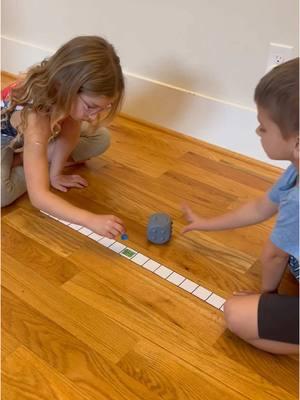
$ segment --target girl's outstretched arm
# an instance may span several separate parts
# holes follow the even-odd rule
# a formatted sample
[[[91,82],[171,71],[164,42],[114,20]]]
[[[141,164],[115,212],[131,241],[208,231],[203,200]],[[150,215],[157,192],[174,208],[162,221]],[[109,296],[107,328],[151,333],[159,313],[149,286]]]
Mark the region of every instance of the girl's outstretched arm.
[[[119,218],[112,215],[101,215],[95,214],[75,206],[51,192],[49,182],[48,161],[47,154],[48,140],[51,134],[49,124],[49,120],[47,116],[42,116],[32,113],[28,117],[28,121],[26,129],[24,133],[24,149],[23,158],[26,181],[29,198],[35,207],[61,219],[87,227],[98,234],[112,238],[117,236],[125,232],[125,228],[123,223]]]

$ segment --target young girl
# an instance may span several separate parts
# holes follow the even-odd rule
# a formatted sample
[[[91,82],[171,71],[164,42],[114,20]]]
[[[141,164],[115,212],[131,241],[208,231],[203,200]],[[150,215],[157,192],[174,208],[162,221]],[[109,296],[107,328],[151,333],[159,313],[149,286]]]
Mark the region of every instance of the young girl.
[[[55,54],[38,65],[31,67],[23,79],[2,91],[1,118],[1,207],[7,206],[27,191],[32,204],[37,208],[61,219],[87,227],[98,234],[112,238],[125,232],[124,223],[114,215],[98,215],[72,205],[58,196],[50,190],[50,186],[65,193],[71,187],[80,188],[88,186],[86,180],[78,175],[65,175],[61,172],[65,166],[84,161],[102,153],[108,148],[110,141],[108,129],[98,127],[101,121],[110,121],[119,109],[124,91],[124,81],[119,59],[113,47],[105,40],[96,36],[81,36],[73,39],[62,46]]]
[[[227,301],[224,306],[224,314],[227,325],[230,330],[257,348],[273,353],[282,354],[297,353],[299,340],[299,296],[278,295],[278,287],[287,265],[295,277],[299,281],[299,59],[297,58],[275,68],[262,78],[255,90],[255,100],[257,105],[259,126],[257,131],[266,154],[272,159],[283,160],[289,160],[291,164],[274,186],[263,196],[229,213],[211,219],[207,219],[197,216],[188,206],[184,207],[185,214],[189,224],[183,229],[183,233],[195,230],[213,231],[236,228],[258,223],[270,218],[278,213],[275,226],[270,237],[264,246],[261,258],[262,270],[261,294],[239,293]]]

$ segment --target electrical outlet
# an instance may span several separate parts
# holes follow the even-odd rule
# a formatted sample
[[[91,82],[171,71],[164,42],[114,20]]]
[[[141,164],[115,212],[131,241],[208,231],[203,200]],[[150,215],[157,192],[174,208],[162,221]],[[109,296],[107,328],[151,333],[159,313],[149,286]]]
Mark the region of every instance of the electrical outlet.
[[[293,46],[285,45],[284,44],[270,43],[269,49],[269,53],[267,65],[267,71],[271,70],[273,68],[278,65],[283,63],[293,58],[293,50],[294,50]]]

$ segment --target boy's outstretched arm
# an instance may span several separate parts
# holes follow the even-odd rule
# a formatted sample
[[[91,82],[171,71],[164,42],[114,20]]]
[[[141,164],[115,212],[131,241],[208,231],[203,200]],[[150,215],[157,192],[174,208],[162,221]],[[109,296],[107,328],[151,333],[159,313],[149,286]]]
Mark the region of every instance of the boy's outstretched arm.
[[[187,204],[182,207],[186,220],[190,223],[182,229],[182,234],[195,230],[212,231],[233,229],[259,223],[272,217],[278,210],[278,206],[270,200],[267,192],[265,195],[243,205],[237,209],[222,215],[209,219],[201,217],[195,214]]]

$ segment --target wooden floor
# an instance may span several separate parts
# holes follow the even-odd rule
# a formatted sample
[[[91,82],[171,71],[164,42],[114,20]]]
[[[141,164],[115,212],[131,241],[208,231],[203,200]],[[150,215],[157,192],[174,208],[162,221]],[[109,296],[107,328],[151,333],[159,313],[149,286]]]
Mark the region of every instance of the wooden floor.
[[[222,313],[191,295],[63,225],[33,209],[26,195],[2,212],[2,398],[6,400],[70,400],[157,400],[179,400],[298,399],[298,359],[294,356],[274,356],[255,349],[240,340],[225,329]],[[112,124],[112,147],[102,158],[92,160],[76,170],[90,182],[88,188],[59,194],[73,203],[99,213],[114,213],[124,219],[128,228],[129,240],[128,245],[157,260],[196,282],[226,298],[235,290],[259,288],[259,256],[262,245],[270,233],[271,222],[230,232],[178,234],[184,223],[179,205],[186,200],[203,217],[217,215],[263,193],[279,175],[279,170],[191,139],[147,126],[125,118],[119,118]],[[174,222],[174,234],[169,244],[162,246],[150,245],[146,239],[145,229],[149,215],[158,211],[169,212]],[[298,289],[288,274],[281,290],[291,293]]]

